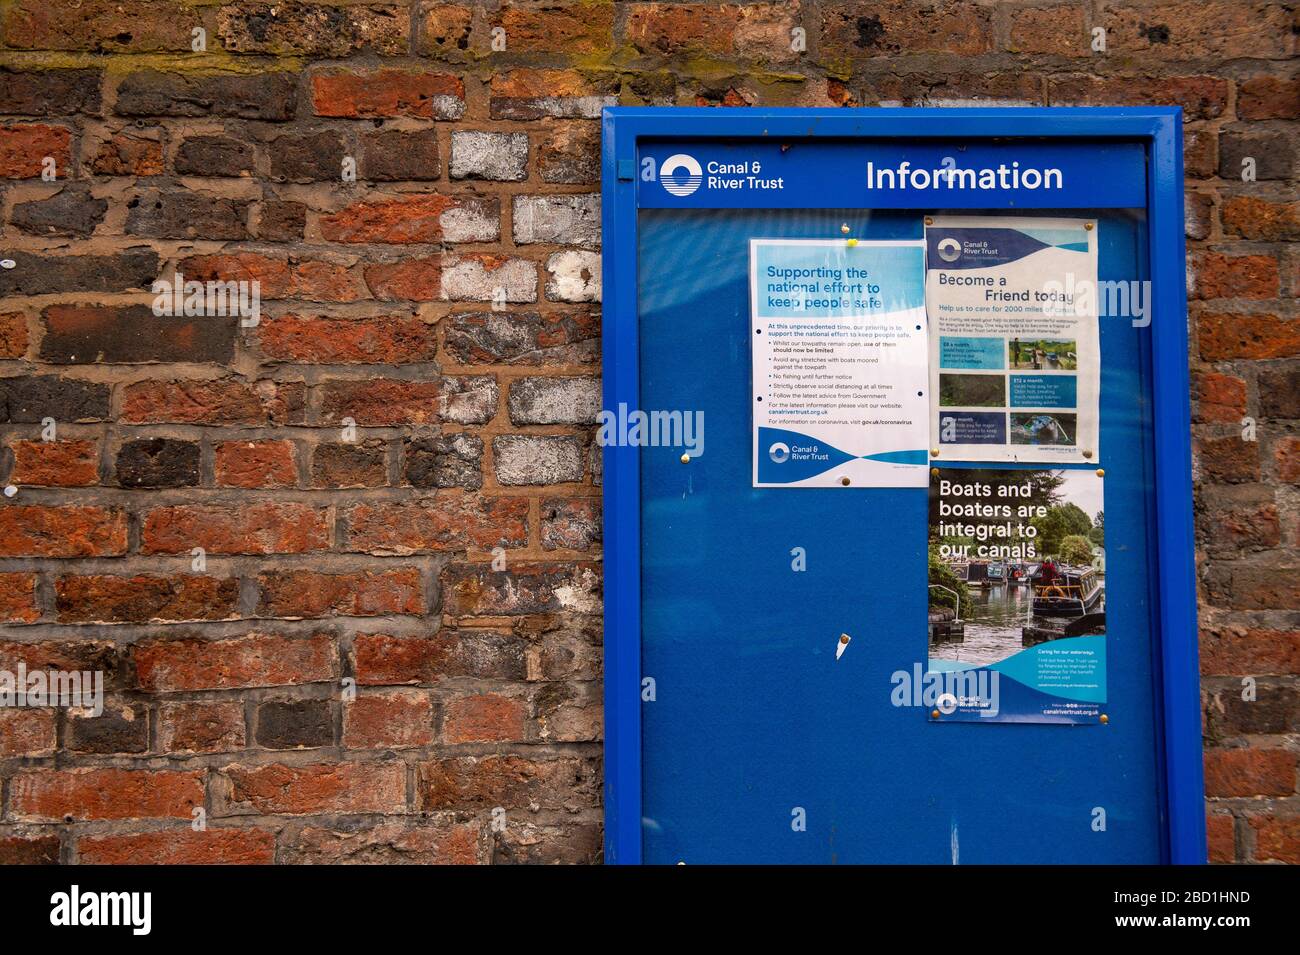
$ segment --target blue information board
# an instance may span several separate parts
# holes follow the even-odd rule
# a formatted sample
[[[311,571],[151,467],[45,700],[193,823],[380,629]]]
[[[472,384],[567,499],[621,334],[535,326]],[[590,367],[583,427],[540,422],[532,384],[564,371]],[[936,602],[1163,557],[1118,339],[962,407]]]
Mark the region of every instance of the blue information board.
[[[1187,863],[1204,861],[1192,560],[1179,124],[1176,110],[611,110],[604,122],[605,407],[696,416],[703,427],[692,445],[615,442],[605,446],[606,602],[606,854],[609,862]],[[749,269],[752,239],[915,242],[941,216],[975,211],[1004,217],[1086,217],[1094,229],[1100,282],[1151,282],[1150,321],[1100,320],[1100,458],[1059,467],[1105,483],[1106,705],[1086,724],[948,722],[928,705],[900,704],[891,681],[927,660],[927,490],[923,487],[758,487],[752,479],[754,387]],[[1009,375],[1005,403],[1016,408],[1077,401],[1074,380],[1043,365]],[[944,366],[979,371],[1005,361],[1004,349],[969,339],[949,344]],[[1017,467],[938,456],[933,474]]]

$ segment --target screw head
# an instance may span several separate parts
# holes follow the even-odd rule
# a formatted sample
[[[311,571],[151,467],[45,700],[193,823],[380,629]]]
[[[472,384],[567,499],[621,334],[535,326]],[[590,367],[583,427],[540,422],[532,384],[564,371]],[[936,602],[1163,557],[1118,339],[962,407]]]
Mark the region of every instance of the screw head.
[[[936,458],[940,456],[940,451],[937,447],[931,450],[931,457]]]
[[[1093,222],[1086,222],[1085,225],[1085,230],[1089,231],[1093,230],[1094,226]]]
[[[927,215],[924,219],[924,224],[928,226],[933,224],[933,218]]]
[[[850,483],[850,478],[846,477],[842,477],[841,482],[842,486],[849,486],[851,482]]]
[[[847,223],[843,223],[840,228],[841,233],[847,235],[851,231],[850,227]]]
[[[690,461],[690,457],[688,453],[683,453],[680,458],[681,464],[688,464]]]
[[[931,715],[931,719],[938,719],[940,716],[940,710],[936,708],[932,710]]]
[[[1099,468],[1095,471],[1098,477],[1105,477],[1105,472],[1103,468]]]
[[[1102,724],[1106,724],[1110,721],[1107,714],[1100,714],[1099,720]]]
[[[1086,459],[1090,459],[1093,455],[1093,451],[1089,450],[1082,451],[1082,456]]]

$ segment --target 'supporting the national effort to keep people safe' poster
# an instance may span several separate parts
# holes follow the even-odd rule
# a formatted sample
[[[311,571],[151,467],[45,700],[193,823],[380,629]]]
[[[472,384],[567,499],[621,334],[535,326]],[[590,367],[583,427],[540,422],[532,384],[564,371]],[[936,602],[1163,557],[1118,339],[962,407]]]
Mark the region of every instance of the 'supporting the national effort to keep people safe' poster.
[[[944,460],[1000,462],[1082,463],[1099,460],[1099,345],[1097,289],[1097,234],[1091,220],[1037,217],[943,216],[926,220],[926,296],[930,341],[930,446]]]

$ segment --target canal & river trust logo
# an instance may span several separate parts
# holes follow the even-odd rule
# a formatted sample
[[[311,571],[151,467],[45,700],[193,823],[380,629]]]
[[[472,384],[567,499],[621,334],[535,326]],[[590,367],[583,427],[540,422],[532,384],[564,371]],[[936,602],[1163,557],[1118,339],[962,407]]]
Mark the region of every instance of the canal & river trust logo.
[[[660,181],[666,191],[675,196],[684,197],[693,194],[703,182],[703,171],[699,162],[691,155],[678,153],[668,157],[661,165],[659,172]]]

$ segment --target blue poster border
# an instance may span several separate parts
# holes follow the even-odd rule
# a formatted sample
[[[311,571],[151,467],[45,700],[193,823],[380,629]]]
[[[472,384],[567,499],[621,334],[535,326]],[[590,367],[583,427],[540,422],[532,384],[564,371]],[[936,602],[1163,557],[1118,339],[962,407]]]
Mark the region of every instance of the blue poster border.
[[[1203,864],[1206,850],[1192,505],[1190,414],[1183,191],[1182,110],[1177,107],[1111,107],[804,109],[610,107],[602,116],[603,407],[640,407],[636,283],[638,147],[651,139],[780,139],[795,142],[826,138],[1020,140],[1076,141],[1081,147],[1126,141],[1142,143],[1146,149],[1150,274],[1154,295],[1151,331],[1155,477],[1156,621],[1160,705],[1157,709],[1165,827],[1161,853],[1170,864]],[[640,500],[638,448],[611,446],[603,448],[605,551],[605,860],[613,865],[642,862],[641,802]],[[1091,207],[1105,206],[1105,197],[1092,197]],[[773,204],[760,196],[754,207]]]

